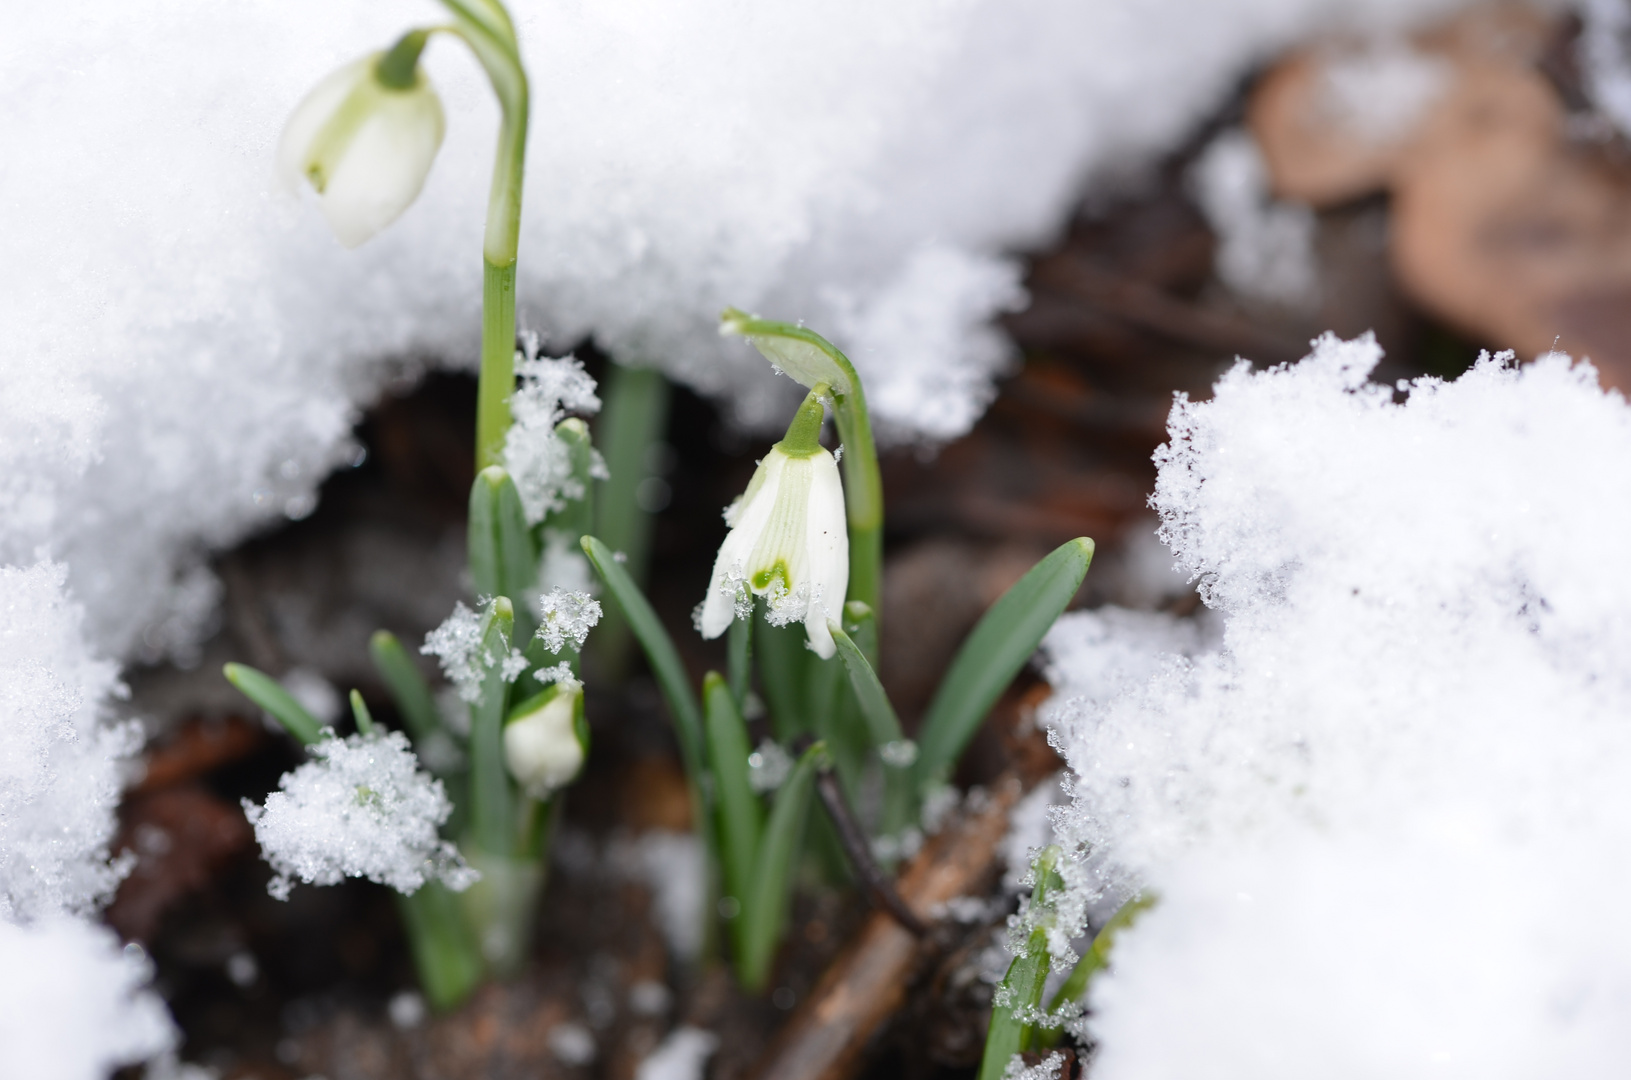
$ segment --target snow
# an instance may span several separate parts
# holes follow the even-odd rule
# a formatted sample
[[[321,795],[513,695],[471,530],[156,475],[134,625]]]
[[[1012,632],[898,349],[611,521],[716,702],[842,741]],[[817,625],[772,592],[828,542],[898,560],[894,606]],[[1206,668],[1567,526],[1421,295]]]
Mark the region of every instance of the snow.
[[[602,405],[595,391],[595,383],[574,357],[551,358],[540,355],[536,335],[529,335],[516,368],[520,383],[510,402],[513,425],[507,433],[503,454],[504,464],[515,483],[529,524],[540,524],[548,514],[565,508],[568,501],[582,499],[587,491],[573,476],[569,445],[556,434],[555,427],[569,414],[594,415]]]
[[[719,1045],[719,1037],[710,1032],[683,1024],[670,1032],[653,1052],[640,1062],[635,1071],[635,1080],[702,1080],[706,1063]]]
[[[706,867],[700,840],[692,833],[651,830],[632,837],[618,837],[608,850],[608,861],[624,878],[640,882],[653,892],[654,917],[671,953],[682,962],[691,962],[700,955],[705,927]]]
[[[1423,379],[1397,389],[1366,382],[1381,353],[1373,341],[1322,339],[1301,364],[1255,373],[1242,364],[1219,381],[1212,401],[1175,404],[1153,501],[1169,544],[1222,624],[1220,640],[1164,617],[1107,613],[1060,622],[1047,643],[1060,700],[1048,716],[1072,771],[1072,806],[1058,817],[1058,842],[1087,856],[1064,864],[1071,919],[1100,921],[1136,888],[1153,888],[1159,903],[1118,940],[1111,974],[1097,981],[1085,1030],[1100,1043],[1094,1077],[1258,1077],[1619,1075],[1631,1051],[1622,1018],[1631,998],[1631,932],[1612,901],[1631,884],[1621,858],[1631,838],[1631,586],[1620,550],[1631,531],[1631,407],[1598,387],[1591,367],[1552,354],[1522,368],[1487,356],[1454,383]]]
[[[574,649],[581,649],[591,629],[597,625],[602,615],[601,605],[586,593],[556,588],[539,598],[537,605],[539,626],[535,636],[542,641],[546,650],[553,654],[559,654],[570,640]]]
[[[263,807],[244,800],[243,807],[275,875],[267,889],[277,899],[287,899],[295,879],[308,884],[333,885],[348,877],[364,877],[410,895],[429,880],[438,879],[454,891],[462,891],[477,879],[451,842],[440,839],[438,830],[453,810],[440,781],[421,771],[404,733],[396,732],[322,739],[308,747],[311,759],[280,779],[278,791],[269,794]]]
[[[107,700],[123,693],[114,665],[97,657],[85,641],[83,613],[65,594],[65,567],[44,561],[26,568],[0,567],[0,969],[8,973],[0,989],[0,1076],[38,1077],[44,1080],[99,1080],[116,1066],[145,1060],[169,1048],[175,1036],[161,1001],[144,987],[152,972],[138,952],[122,955],[116,937],[87,918],[110,896],[126,865],[108,858],[124,765],[141,741],[135,723],[110,723]]]
[[[1583,28],[1577,48],[1585,84],[1597,108],[1622,133],[1631,135],[1631,8],[1622,0],[1581,0],[1578,6]]]
[[[807,322],[833,336],[862,372],[885,440],[947,440],[976,418],[1010,352],[986,320],[1020,302],[1008,253],[1052,237],[1092,178],[1125,171],[1179,143],[1255,62],[1318,30],[1432,18],[1449,0],[1174,0],[1089,4],[1058,0],[905,0],[882,9],[853,0],[822,4],[558,4],[521,0],[515,8],[535,94],[517,298],[522,322],[558,348],[588,336],[622,362],[655,365],[726,404],[738,422],[764,427],[784,417],[787,392],[750,348],[714,334],[716,314],[728,304]],[[447,139],[418,202],[380,236],[349,252],[330,236],[314,201],[282,194],[273,176],[276,141],[295,104],[326,74],[393,39],[410,21],[442,18],[436,6],[275,0],[95,2],[69,8],[29,6],[12,13],[0,52],[1,205],[12,207],[0,266],[0,564],[30,565],[40,552],[67,565],[94,646],[115,658],[192,658],[220,595],[203,557],[270,523],[311,513],[322,476],[358,459],[350,434],[359,409],[430,362],[473,367],[479,327],[479,239],[497,111],[474,63],[450,40],[433,41],[425,63],[447,109]]]
[[[481,613],[474,612],[460,601],[456,601],[453,612],[437,627],[428,634],[420,653],[437,657],[444,674],[455,690],[458,699],[472,706],[481,700],[483,681],[488,670],[496,665],[505,681],[514,682],[529,665],[518,649],[507,647],[503,655],[496,655],[483,646],[483,619],[494,602],[491,598],[483,600]],[[468,715],[454,707],[443,707],[443,717],[463,735],[468,727]]]
[[[1314,249],[1315,221],[1312,211],[1304,205],[1271,199],[1267,166],[1251,134],[1235,128],[1215,138],[1192,168],[1191,184],[1196,200],[1219,239],[1214,263],[1219,278],[1238,294],[1304,310],[1318,303],[1319,287]]]
[[[0,919],[0,967],[7,975],[0,983],[0,1076],[46,1080],[103,1080],[117,1067],[145,1061],[172,1048],[177,1035],[161,1000],[145,987],[152,969],[138,946],[122,949],[112,931],[81,919],[54,917],[23,927]]]

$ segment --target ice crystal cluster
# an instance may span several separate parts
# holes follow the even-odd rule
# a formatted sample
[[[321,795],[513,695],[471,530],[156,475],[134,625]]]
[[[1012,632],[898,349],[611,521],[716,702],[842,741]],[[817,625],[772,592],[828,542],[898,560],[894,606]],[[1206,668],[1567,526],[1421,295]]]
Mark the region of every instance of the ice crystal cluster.
[[[522,319],[560,349],[588,336],[623,362],[658,365],[759,425],[785,417],[778,384],[749,346],[715,336],[714,319],[727,303],[820,326],[854,357],[887,438],[946,439],[967,429],[1010,353],[988,318],[1020,302],[1009,251],[1045,240],[1065,222],[1087,177],[1129,168],[1178,143],[1256,61],[1320,29],[1432,17],[1448,0],[1148,0],[1142,3],[1053,0],[742,5],[723,1],[567,5],[517,0],[515,10],[534,94],[517,300]],[[95,644],[113,657],[186,655],[219,595],[200,557],[275,519],[309,514],[322,475],[357,456],[349,435],[357,413],[399,372],[427,359],[473,367],[479,329],[480,237],[496,110],[475,66],[453,43],[437,39],[425,60],[446,104],[448,138],[417,205],[360,250],[344,251],[311,203],[279,190],[272,162],[281,125],[309,88],[337,66],[393,41],[409,20],[439,19],[435,6],[278,0],[89,3],[21,6],[9,12],[0,82],[0,141],[12,166],[0,173],[0,206],[10,207],[0,271],[0,565],[33,563],[38,549],[65,563]]]
[[[574,649],[581,649],[591,629],[598,624],[602,614],[601,604],[586,593],[564,590],[557,588],[540,597],[536,606],[539,617],[537,636],[550,653],[560,653],[569,641]]]
[[[1073,805],[1059,816],[1060,840],[1085,857],[1066,866],[1077,906],[1102,918],[1135,888],[1154,889],[1159,902],[1116,942],[1112,973],[1095,984],[1087,1028],[1099,1044],[1095,1080],[1205,1075],[1224,1078],[1617,1076],[1631,1059],[1631,928],[1622,911],[1631,868],[1631,579],[1622,553],[1631,530],[1631,409],[1617,393],[1602,393],[1590,368],[1554,354],[1521,368],[1488,356],[1454,382],[1425,379],[1396,388],[1366,382],[1380,352],[1372,341],[1323,339],[1301,364],[1255,373],[1242,364],[1218,382],[1213,401],[1176,403],[1154,497],[1166,539],[1221,626],[1217,639],[1149,615],[1067,616],[1046,642],[1061,700],[1049,719],[1073,773]]]
[[[269,794],[263,807],[244,800],[244,809],[275,875],[267,889],[277,899],[287,899],[295,879],[308,884],[333,885],[348,877],[363,877],[410,895],[433,878],[460,892],[477,879],[450,841],[441,840],[438,831],[453,809],[440,782],[421,770],[404,734],[394,732],[324,738],[307,748],[311,759],[280,779],[278,791]]]
[[[497,665],[506,681],[512,682],[524,672],[527,663],[519,650],[508,647],[499,655],[483,644],[482,624],[490,599],[480,615],[461,602],[456,602],[454,610],[442,624],[428,634],[421,654],[437,656],[444,674],[463,702],[474,705],[481,700],[483,679],[489,669]]]
[[[601,408],[594,381],[574,357],[552,358],[539,355],[536,336],[528,335],[525,352],[516,367],[521,382],[511,399],[513,425],[507,433],[503,454],[505,466],[515,483],[529,524],[541,523],[549,513],[563,509],[567,502],[585,497],[584,486],[573,478],[569,446],[556,434],[555,427],[570,414],[593,415]],[[606,478],[606,467],[595,451],[596,478]]]
[[[111,893],[123,869],[109,858],[123,765],[139,740],[131,726],[109,723],[106,699],[121,692],[114,665],[96,658],[84,639],[81,610],[65,596],[63,566],[41,562],[28,568],[0,567],[0,971],[7,972],[0,991],[0,1075],[55,1080],[99,1080],[117,1066],[146,1059],[170,1046],[174,1033],[161,1001],[144,987],[151,973],[142,957],[122,954],[115,935],[87,918]]]

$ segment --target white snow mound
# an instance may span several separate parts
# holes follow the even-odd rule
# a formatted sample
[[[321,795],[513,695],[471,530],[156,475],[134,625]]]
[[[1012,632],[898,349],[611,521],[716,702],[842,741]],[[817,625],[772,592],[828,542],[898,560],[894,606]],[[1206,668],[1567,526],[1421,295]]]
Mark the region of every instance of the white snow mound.
[[[1243,363],[1221,380],[1210,403],[1177,402],[1153,500],[1167,541],[1224,626],[1216,646],[1148,621],[1117,628],[1102,616],[1067,616],[1048,642],[1061,701],[1049,718],[1073,773],[1073,806],[1059,814],[1060,839],[1086,857],[1067,866],[1076,915],[1102,914],[1139,886],[1156,890],[1159,904],[1118,942],[1113,973],[1096,984],[1088,1028],[1101,1045],[1095,1078],[1221,1077],[1618,1076],[1631,1056],[1631,929],[1614,904],[1631,880],[1631,583],[1620,551],[1631,532],[1631,410],[1619,394],[1600,391],[1592,368],[1553,354],[1523,368],[1487,356],[1454,383],[1425,378],[1396,390],[1365,381],[1381,353],[1370,338],[1345,343],[1326,336],[1304,362],[1255,374]]]

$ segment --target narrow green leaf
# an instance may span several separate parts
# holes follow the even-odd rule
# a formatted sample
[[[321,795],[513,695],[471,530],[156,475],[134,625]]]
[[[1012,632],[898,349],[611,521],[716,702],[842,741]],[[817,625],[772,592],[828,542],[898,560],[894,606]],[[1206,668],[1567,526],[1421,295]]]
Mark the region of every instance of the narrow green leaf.
[[[1024,954],[1013,960],[996,994],[978,1080],[1002,1080],[1013,1055],[1030,1048],[1035,1026],[1029,1019],[1039,1008],[1050,966],[1046,927],[1039,924],[1029,933]],[[1059,883],[1054,868],[1060,853],[1058,846],[1050,846],[1041,853],[1034,865],[1035,885],[1031,902],[1033,909],[1052,907],[1051,890]]]
[[[760,687],[765,696],[777,740],[784,743],[813,730],[806,690],[810,670],[819,661],[805,646],[805,632],[801,625],[776,627],[762,617],[762,600],[756,603],[752,622],[756,639],[754,651],[760,673]]]
[[[560,421],[555,430],[555,434],[567,448],[571,469],[571,485],[584,493],[580,497],[566,499],[564,507],[549,514],[540,527],[540,534],[565,533],[574,544],[593,529],[595,479],[592,475],[595,454],[588,426],[582,419],[573,417]]]
[[[438,881],[432,879],[411,895],[396,894],[397,906],[407,934],[421,985],[433,1007],[441,1012],[459,1005],[479,985],[483,972],[483,963],[458,897]]]
[[[366,736],[374,733],[375,725],[367,706],[358,690],[352,689],[349,694],[349,698],[358,734]]]
[[[902,741],[904,737],[897,714],[874,670],[857,644],[838,622],[829,619],[828,625],[839,654],[848,672],[849,678],[873,744],[878,747]]]
[[[763,809],[749,779],[749,737],[730,688],[717,673],[709,672],[704,681],[703,698],[709,760],[716,787],[721,859],[726,895],[743,903],[751,881],[763,827]],[[740,951],[740,928],[747,924],[739,919],[734,923]]]
[[[538,554],[519,496],[512,479],[501,466],[489,466],[481,471],[472,485],[468,518],[468,558],[477,596],[506,596],[517,602],[536,585]],[[531,638],[532,617],[527,611],[516,612],[523,638]]]
[[[594,526],[591,531],[611,549],[625,554],[623,566],[636,586],[644,584],[654,519],[640,504],[639,489],[651,476],[652,451],[663,445],[668,420],[670,385],[661,372],[653,368],[636,368],[614,363],[603,387],[604,406],[595,424],[595,437],[605,457],[608,478],[599,482],[594,504]],[[602,669],[615,681],[626,663],[630,629],[616,605],[608,608],[593,638]]]
[[[1080,587],[1093,556],[1094,545],[1091,539],[1079,538],[1061,546],[1038,563],[985,613],[957,654],[928,709],[918,739],[917,781],[920,789],[947,778],[960,755],[993,704],[1032,655],[1042,639]]]
[[[508,657],[514,618],[512,604],[503,595],[495,599],[483,622],[482,652],[490,658],[482,684],[481,697],[471,710],[470,750],[471,814],[472,832],[477,846],[492,855],[508,857],[514,845],[516,823],[514,786],[505,764],[502,731],[510,687],[502,675],[503,661]]]
[[[800,847],[817,771],[826,756],[825,744],[817,742],[806,750],[780,788],[763,834],[753,878],[739,916],[743,923],[738,964],[739,980],[745,989],[755,993],[763,990],[785,927],[790,906],[794,858]]]
[[[403,721],[416,744],[441,731],[442,726],[439,711],[426,681],[396,636],[387,631],[375,631],[370,641],[370,655],[375,667],[391,693]]]
[[[731,622],[727,634],[727,668],[730,687],[739,708],[745,709],[748,695],[751,689],[753,629],[751,617],[747,619],[736,619]]]
[[[705,762],[700,711],[678,653],[649,602],[605,544],[593,536],[584,536],[581,546],[614,598],[646,653],[648,660],[673,716],[688,771],[699,784]]]
[[[1116,939],[1122,931],[1133,925],[1142,914],[1155,905],[1157,898],[1154,893],[1140,893],[1125,902],[1095,936],[1087,952],[1079,961],[1049,1003],[1048,1012],[1057,1013],[1066,1003],[1084,1000],[1094,977],[1108,966],[1111,951]],[[1044,1048],[1057,1044],[1063,1028],[1042,1029],[1039,1041]]]
[[[291,736],[304,745],[309,745],[321,738],[324,730],[323,725],[274,679],[250,666],[236,663],[227,663],[223,669],[224,675],[239,691],[281,723]]]

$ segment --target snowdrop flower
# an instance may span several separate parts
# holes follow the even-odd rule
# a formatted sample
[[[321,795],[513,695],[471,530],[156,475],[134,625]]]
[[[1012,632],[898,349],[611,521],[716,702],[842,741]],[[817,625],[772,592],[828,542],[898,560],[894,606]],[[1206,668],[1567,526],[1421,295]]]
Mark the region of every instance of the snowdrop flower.
[[[735,618],[750,616],[752,595],[767,598],[767,619],[776,626],[798,621],[805,623],[808,647],[824,659],[833,656],[835,647],[826,620],[841,608],[849,580],[848,542],[843,491],[835,458],[817,442],[825,413],[821,401],[829,388],[821,383],[805,399],[783,440],[775,445],[761,462],[745,493],[726,510],[726,523],[732,527],[719,551],[706,597],[697,614],[697,627],[705,638],[718,638]]]
[[[504,727],[504,746],[506,765],[517,782],[531,798],[544,800],[577,777],[586,757],[587,728],[583,721],[582,684],[570,676],[570,669],[559,666],[539,671],[539,677],[555,677],[556,683],[517,708]]]
[[[347,247],[356,247],[390,224],[417,198],[443,139],[445,123],[440,100],[416,63],[425,41],[425,31],[415,31],[387,53],[373,53],[329,75],[304,98],[286,124],[278,150],[278,171],[292,189],[304,179],[317,191],[325,218],[338,239]]]

